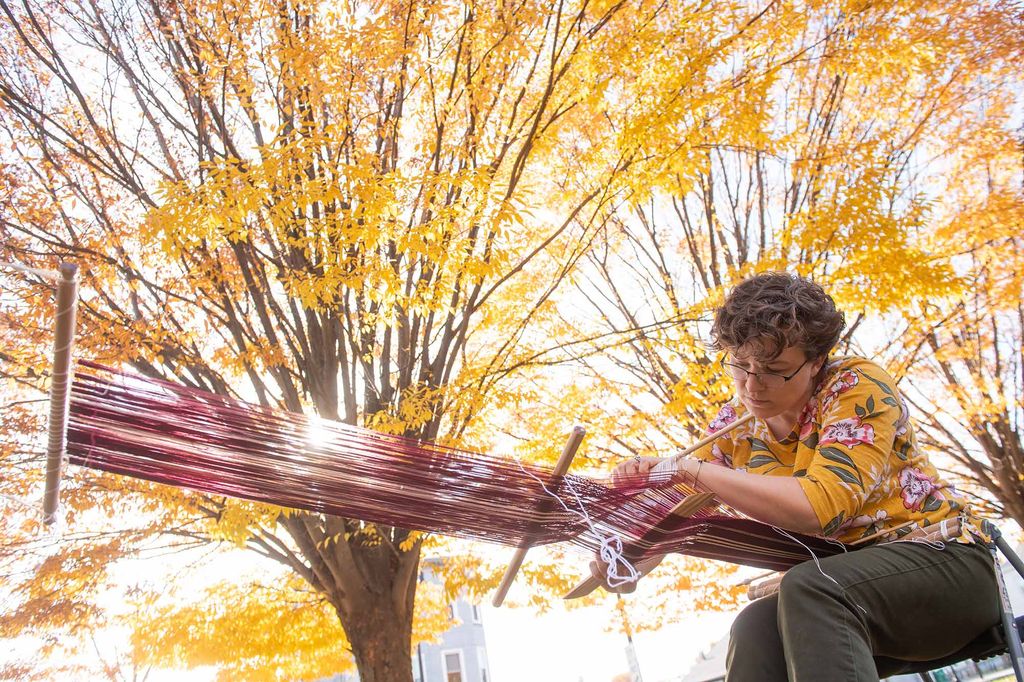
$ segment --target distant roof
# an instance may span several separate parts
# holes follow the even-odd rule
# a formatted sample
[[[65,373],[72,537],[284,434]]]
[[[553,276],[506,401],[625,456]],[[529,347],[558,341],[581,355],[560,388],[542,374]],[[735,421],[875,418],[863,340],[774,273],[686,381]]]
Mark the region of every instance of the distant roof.
[[[681,678],[681,682],[713,682],[725,679],[726,664],[729,636],[727,635],[714,643],[707,653],[702,653],[686,675]]]

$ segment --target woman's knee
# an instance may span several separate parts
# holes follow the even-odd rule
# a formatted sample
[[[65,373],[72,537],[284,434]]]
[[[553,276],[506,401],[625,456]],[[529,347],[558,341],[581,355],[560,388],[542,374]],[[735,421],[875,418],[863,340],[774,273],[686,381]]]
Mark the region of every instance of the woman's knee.
[[[835,580],[826,575],[814,561],[809,561],[790,568],[785,574],[781,581],[779,591],[780,599],[794,598],[804,595],[820,595],[836,589],[841,589]]]
[[[755,600],[746,606],[733,621],[730,631],[731,642],[763,642],[766,638],[766,633],[777,640],[777,594]]]

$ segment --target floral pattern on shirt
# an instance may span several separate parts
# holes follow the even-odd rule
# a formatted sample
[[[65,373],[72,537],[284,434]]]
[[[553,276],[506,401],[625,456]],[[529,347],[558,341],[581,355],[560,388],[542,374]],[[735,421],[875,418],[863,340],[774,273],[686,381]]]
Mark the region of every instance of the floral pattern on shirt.
[[[835,443],[839,443],[847,447],[853,447],[861,443],[874,444],[874,430],[872,425],[863,423],[860,417],[853,417],[836,422],[825,427],[818,441],[819,446]]]
[[[733,406],[727,404],[721,409],[716,417],[710,423],[707,431],[709,434],[719,431],[735,421],[738,417],[736,410]]]
[[[901,486],[901,494],[905,508],[916,511],[938,509],[945,498],[940,490],[942,486],[936,483],[936,479],[923,473],[919,469],[912,467],[905,467],[898,473],[898,479]]]
[[[731,454],[724,453],[720,446],[717,444],[712,444],[711,453],[711,462],[720,466],[725,466],[729,468],[733,467]]]
[[[776,438],[762,419],[756,419],[714,441],[696,454],[707,461],[760,475],[797,477],[821,524],[822,534],[848,542],[914,521],[920,527],[965,513],[972,527],[978,520],[965,510],[965,502],[940,476],[918,445],[905,400],[901,396],[894,381],[881,367],[863,358],[849,357],[832,360],[826,367],[825,374],[786,438]],[[737,420],[746,410],[738,401],[722,407],[707,429],[712,433]],[[910,528],[900,528],[896,534],[908,533]],[[967,529],[961,539],[971,541]]]

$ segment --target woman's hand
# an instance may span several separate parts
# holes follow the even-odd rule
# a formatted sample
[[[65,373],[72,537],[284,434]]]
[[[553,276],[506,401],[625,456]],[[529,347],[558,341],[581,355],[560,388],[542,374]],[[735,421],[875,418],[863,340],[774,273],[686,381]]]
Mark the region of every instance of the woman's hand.
[[[616,466],[612,472],[612,480],[613,484],[620,485],[625,483],[648,480],[647,479],[651,470],[667,458],[636,456]]]
[[[612,472],[612,482],[616,485],[648,481],[652,471],[657,468],[661,474],[671,473],[672,480],[676,482],[695,482],[696,475],[702,462],[693,458],[676,456],[664,458],[658,457],[645,457],[637,456],[618,465]]]

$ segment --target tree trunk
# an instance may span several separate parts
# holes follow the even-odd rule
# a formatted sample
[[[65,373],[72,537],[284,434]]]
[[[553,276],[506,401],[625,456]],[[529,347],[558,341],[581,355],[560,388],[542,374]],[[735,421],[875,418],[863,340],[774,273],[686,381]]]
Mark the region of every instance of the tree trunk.
[[[364,610],[358,613],[345,615],[339,610],[339,616],[348,637],[360,676],[360,682],[412,682],[411,635],[411,618],[401,618],[394,610],[389,598],[385,595],[384,599],[375,600]]]
[[[319,555],[330,575],[336,578],[333,585],[319,588],[332,604],[349,641],[361,682],[412,682],[412,628],[421,544],[416,539],[408,549],[401,549],[409,534],[406,530],[377,526],[374,531],[377,536],[370,539],[341,539]]]

